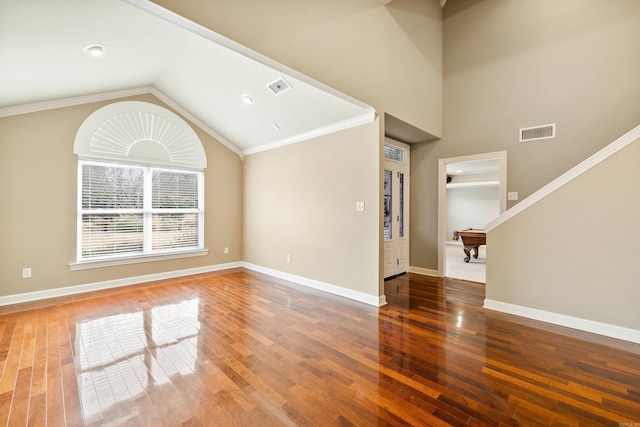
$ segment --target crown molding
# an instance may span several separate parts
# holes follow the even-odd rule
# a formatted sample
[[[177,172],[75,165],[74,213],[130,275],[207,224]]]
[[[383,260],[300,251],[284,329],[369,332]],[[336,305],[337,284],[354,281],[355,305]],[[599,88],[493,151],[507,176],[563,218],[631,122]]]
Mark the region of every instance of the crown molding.
[[[377,113],[373,107],[367,108],[364,113],[356,117],[292,136],[278,141],[242,151],[236,146],[154,86],[144,86],[135,88],[65,98],[0,108],[0,118],[42,111],[116,99],[148,94],[153,95],[236,154],[242,159],[244,156],[292,144],[360,125],[372,122],[377,118]]]
[[[225,146],[242,158],[243,156],[241,150],[188,111],[159,90],[152,86],[144,86],[135,88],[71,97],[54,100],[38,102],[0,108],[0,118],[49,110],[68,107],[85,104],[135,96],[150,94],[156,97]]]
[[[312,130],[312,131],[300,133],[284,139],[271,143],[248,149],[243,151],[243,155],[249,155],[293,144],[353,127],[373,122],[377,118],[377,113],[374,108],[369,108],[366,112],[356,117]]]
[[[172,99],[156,88],[151,86],[150,93],[155,96],[201,129],[242,158],[243,158],[243,154],[241,150],[209,126],[196,117]]]
[[[0,108],[0,117],[6,117],[43,111],[54,109],[110,100],[129,97],[151,93],[152,88],[149,86],[140,87],[107,92],[98,93],[38,102],[18,105],[8,107]]]

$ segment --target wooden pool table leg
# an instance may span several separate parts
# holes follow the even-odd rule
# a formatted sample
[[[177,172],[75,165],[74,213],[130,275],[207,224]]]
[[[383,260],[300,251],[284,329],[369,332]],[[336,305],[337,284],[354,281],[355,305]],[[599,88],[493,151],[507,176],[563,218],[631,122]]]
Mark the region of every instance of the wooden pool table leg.
[[[464,245],[464,252],[466,256],[464,259],[464,262],[468,263],[470,259],[471,253],[471,249],[474,247],[469,245]]]
[[[476,260],[477,259],[479,254],[479,245],[464,245],[464,251],[466,256],[463,261],[469,263],[471,255],[471,251],[473,250],[473,256]]]

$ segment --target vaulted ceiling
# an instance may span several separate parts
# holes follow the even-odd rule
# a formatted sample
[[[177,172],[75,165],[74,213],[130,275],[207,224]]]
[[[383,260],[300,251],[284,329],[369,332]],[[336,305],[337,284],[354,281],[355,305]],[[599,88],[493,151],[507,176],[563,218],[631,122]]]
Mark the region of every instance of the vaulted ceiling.
[[[293,70],[146,0],[0,0],[0,117],[34,110],[101,97],[153,93],[241,155],[295,142],[328,132],[372,121],[376,114],[372,107]],[[92,45],[104,46],[100,57],[91,56],[85,48]],[[274,94],[275,85],[286,90]]]

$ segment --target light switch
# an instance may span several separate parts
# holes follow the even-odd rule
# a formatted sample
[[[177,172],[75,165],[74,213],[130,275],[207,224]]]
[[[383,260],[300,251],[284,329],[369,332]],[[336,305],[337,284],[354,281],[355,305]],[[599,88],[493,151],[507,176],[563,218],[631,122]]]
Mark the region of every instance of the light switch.
[[[361,202],[356,202],[356,211],[360,212],[364,212],[365,210],[365,202],[363,201]]]
[[[518,192],[508,192],[507,197],[508,200],[518,200]]]

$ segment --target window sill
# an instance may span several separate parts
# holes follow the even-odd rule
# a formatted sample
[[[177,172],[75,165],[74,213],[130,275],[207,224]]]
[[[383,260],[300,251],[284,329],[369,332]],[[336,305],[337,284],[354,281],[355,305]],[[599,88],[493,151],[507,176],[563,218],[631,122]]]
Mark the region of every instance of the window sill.
[[[70,270],[72,271],[89,269],[141,263],[146,262],[160,261],[167,260],[208,255],[209,249],[198,249],[188,251],[149,255],[142,255],[133,257],[104,259],[78,262],[69,264]]]

